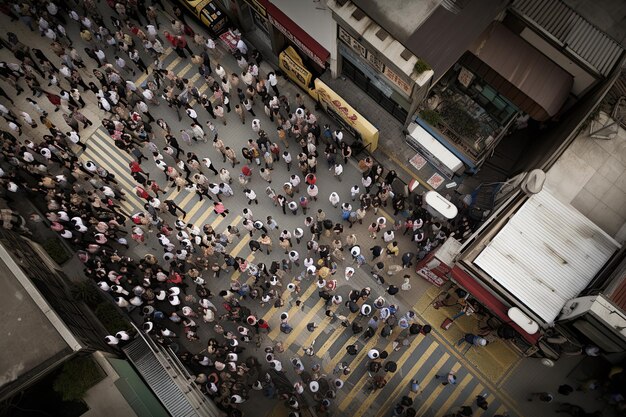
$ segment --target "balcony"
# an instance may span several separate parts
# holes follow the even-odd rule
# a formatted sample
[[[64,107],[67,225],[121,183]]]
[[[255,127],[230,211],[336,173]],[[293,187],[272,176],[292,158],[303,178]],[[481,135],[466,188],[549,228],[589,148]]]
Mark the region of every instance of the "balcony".
[[[505,98],[498,94],[495,89],[478,79],[464,80],[463,68],[454,68],[432,90],[423,110],[419,114],[420,118],[425,121],[450,142],[446,146],[452,146],[462,153],[478,168],[486,159],[490,153],[504,136],[519,114],[519,110]]]

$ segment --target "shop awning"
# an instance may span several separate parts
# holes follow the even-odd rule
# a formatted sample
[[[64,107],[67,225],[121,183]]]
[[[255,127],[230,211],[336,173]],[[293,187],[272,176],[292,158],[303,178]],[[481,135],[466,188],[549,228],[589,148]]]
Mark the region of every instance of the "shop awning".
[[[452,278],[457,284],[465,290],[491,312],[514,329],[528,342],[533,345],[537,343],[541,333],[531,335],[526,332],[509,318],[508,313],[509,308],[497,298],[487,289],[485,288],[470,275],[462,269],[455,266],[451,271]]]
[[[570,205],[560,201],[545,187],[541,192],[533,195],[517,210],[490,240],[472,262],[475,266],[479,268],[495,283],[503,288],[538,319],[549,325],[559,316],[564,305],[570,300],[578,296],[588,285],[621,245],[594,223]]]
[[[565,102],[571,90],[573,83],[573,77],[567,72],[524,40],[499,23],[494,23],[476,40],[469,50],[473,56],[465,56],[461,63],[482,77],[516,105],[536,120],[545,120],[557,114]]]
[[[270,22],[292,42],[305,54],[315,62],[320,68],[324,68],[330,56],[330,52],[321,45],[312,37],[299,26],[272,3],[268,2],[267,7]]]

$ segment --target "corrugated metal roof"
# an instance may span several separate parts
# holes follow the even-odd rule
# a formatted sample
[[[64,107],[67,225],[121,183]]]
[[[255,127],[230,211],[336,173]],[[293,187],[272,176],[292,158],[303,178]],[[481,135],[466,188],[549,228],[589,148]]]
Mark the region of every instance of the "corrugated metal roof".
[[[552,323],[568,300],[576,297],[585,288],[620,245],[596,225],[572,207],[557,200],[547,189],[531,197],[510,219],[473,262],[497,282],[523,305],[533,312],[546,323]]]
[[[512,6],[513,10],[530,23],[542,29],[553,37],[563,46],[567,46],[572,52],[598,71],[602,75],[607,76],[618,61],[622,53],[622,47],[614,40],[562,2],[557,0],[515,0]]]

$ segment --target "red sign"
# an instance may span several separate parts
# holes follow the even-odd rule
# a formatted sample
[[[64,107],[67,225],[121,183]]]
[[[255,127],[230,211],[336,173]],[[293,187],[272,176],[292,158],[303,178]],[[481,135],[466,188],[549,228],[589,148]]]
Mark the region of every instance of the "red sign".
[[[269,21],[288,39],[293,43],[304,53],[316,63],[319,67],[324,68],[327,61],[331,54],[313,38],[274,5],[268,2],[267,10],[269,14]]]
[[[440,287],[448,281],[448,275],[451,271],[451,267],[437,259],[435,256],[435,252],[432,252],[417,264],[416,270],[417,274],[438,287]]]

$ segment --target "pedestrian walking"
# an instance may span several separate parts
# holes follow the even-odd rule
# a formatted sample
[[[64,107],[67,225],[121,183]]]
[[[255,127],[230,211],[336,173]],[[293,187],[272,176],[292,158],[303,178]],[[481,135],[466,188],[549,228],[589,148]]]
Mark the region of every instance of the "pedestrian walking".
[[[215,213],[221,215],[222,217],[226,217],[226,216],[229,212],[229,210],[225,208],[224,204],[220,201],[218,202],[214,202],[214,209]]]
[[[446,375],[435,375],[435,379],[439,380],[444,379],[442,383],[444,386],[449,384],[454,385],[455,385],[457,381],[457,377],[453,371],[451,371]]]
[[[253,201],[256,205],[260,204],[258,202],[257,196],[254,190],[247,188],[243,190],[246,197],[248,200],[248,205],[251,205]]]

